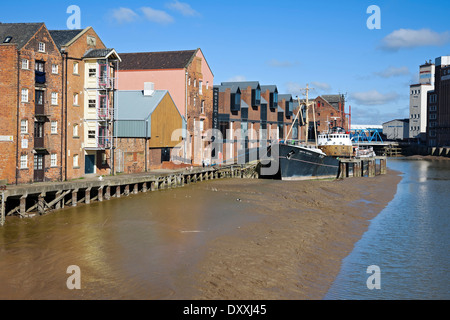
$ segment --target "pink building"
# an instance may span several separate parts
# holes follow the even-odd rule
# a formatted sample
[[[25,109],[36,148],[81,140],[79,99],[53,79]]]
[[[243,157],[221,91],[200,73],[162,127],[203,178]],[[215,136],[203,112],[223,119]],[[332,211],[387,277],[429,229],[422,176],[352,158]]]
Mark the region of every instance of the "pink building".
[[[205,132],[212,127],[213,91],[214,76],[200,48],[195,50],[160,52],[128,53],[121,53],[122,62],[118,74],[118,84],[119,90],[143,90],[145,82],[153,82],[155,90],[168,90],[180,112],[186,120],[188,133],[187,140],[192,150],[191,155],[192,159],[199,159],[193,164],[200,164],[204,157],[202,148],[193,147],[193,140],[200,141],[205,137]]]

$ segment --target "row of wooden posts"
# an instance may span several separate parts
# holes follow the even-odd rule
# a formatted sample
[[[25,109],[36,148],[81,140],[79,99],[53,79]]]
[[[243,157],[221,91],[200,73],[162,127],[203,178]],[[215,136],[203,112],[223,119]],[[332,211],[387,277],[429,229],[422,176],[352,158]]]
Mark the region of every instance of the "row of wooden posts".
[[[340,165],[339,178],[358,177],[374,177],[378,175],[382,175],[386,174],[387,166],[387,158],[378,156],[377,157],[354,159],[340,159]]]
[[[50,185],[44,185],[40,188],[35,185],[25,186],[9,189],[0,193],[1,199],[1,225],[5,224],[5,217],[17,215],[23,218],[32,217],[37,214],[41,215],[53,210],[58,210],[68,206],[75,207],[81,204],[89,204],[94,201],[100,202],[111,199],[138,193],[179,187],[200,181],[225,178],[257,178],[258,176],[255,170],[256,165],[236,165],[227,167],[209,168],[204,168],[168,174],[154,175],[128,178],[119,176],[101,180],[81,181],[66,183],[57,183]]]

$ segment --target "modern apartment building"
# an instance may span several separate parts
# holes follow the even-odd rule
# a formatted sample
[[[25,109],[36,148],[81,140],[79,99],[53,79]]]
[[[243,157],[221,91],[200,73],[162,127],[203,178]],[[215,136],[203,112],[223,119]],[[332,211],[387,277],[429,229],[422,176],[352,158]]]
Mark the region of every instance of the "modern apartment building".
[[[419,142],[426,142],[427,122],[427,98],[428,92],[434,90],[435,74],[435,64],[430,61],[420,66],[419,83],[410,85],[410,96],[409,129],[409,139],[415,139]]]

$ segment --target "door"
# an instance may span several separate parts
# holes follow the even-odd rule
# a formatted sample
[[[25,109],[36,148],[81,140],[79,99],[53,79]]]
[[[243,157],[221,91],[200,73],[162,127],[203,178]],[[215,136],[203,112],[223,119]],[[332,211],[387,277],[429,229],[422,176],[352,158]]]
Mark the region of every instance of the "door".
[[[34,181],[37,182],[43,182],[44,180],[45,171],[44,170],[44,154],[35,154],[34,157]]]
[[[88,174],[94,174],[95,172],[95,155],[86,155],[85,158],[85,173]]]
[[[162,148],[162,151],[161,162],[169,162],[170,160],[170,148]]]
[[[44,123],[39,121],[38,121],[34,123],[34,147],[38,149],[40,148],[44,148]]]

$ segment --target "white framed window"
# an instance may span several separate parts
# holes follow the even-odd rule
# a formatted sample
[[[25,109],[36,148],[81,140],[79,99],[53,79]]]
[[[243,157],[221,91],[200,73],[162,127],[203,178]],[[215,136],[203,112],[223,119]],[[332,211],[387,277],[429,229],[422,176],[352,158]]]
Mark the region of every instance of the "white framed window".
[[[51,154],[51,167],[56,167],[57,165],[57,154]]]
[[[79,64],[78,62],[74,62],[73,67],[73,74],[74,74],[78,75],[79,73]]]
[[[209,81],[207,81],[206,84],[206,88],[208,91],[209,87]]]
[[[96,78],[97,74],[97,72],[96,68],[89,68],[89,72],[88,73],[90,78]]]
[[[52,64],[52,74],[58,74],[59,72],[59,68],[57,64]]]
[[[198,80],[194,79],[194,87],[198,86],[197,85],[197,81]]]
[[[191,84],[191,77],[189,77],[188,82],[189,87]]]
[[[205,112],[205,102],[203,99],[201,102],[201,114],[204,114]]]
[[[89,99],[88,102],[88,107],[91,108],[96,108],[96,99]]]
[[[51,104],[54,105],[58,105],[58,93],[56,92],[52,92],[51,95]]]
[[[39,42],[38,51],[41,52],[45,52],[45,43],[41,42]]]
[[[89,130],[88,133],[88,139],[95,139],[96,137],[96,131],[94,130]]]
[[[75,124],[73,127],[73,137],[77,137],[79,136],[78,133],[78,124]]]
[[[79,97],[78,93],[75,93],[73,97],[73,105],[78,106],[79,98]]]
[[[199,94],[202,95],[203,93],[203,87],[202,89],[203,85],[203,81],[200,80],[199,83]]]
[[[73,156],[73,167],[75,168],[79,167],[79,157],[77,154]]]
[[[51,121],[51,134],[57,134],[58,126],[58,125],[57,121]]]
[[[28,120],[21,120],[21,133],[24,134],[28,133]]]
[[[27,70],[29,70],[29,60],[27,59],[22,59],[22,69]]]
[[[28,156],[26,155],[21,155],[20,160],[20,168],[23,169],[27,169],[28,167]]]
[[[28,99],[28,89],[22,89],[21,94],[21,100],[22,102],[26,102],[30,101]]]

